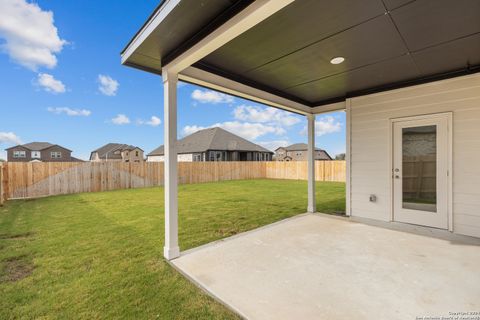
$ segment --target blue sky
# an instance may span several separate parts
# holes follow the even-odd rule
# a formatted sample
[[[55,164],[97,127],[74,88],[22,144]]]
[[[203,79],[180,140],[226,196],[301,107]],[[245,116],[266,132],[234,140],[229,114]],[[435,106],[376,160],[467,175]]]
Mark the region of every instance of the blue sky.
[[[24,0],[0,0],[0,158],[5,158],[4,149],[16,144],[34,141],[46,141],[64,146],[74,151],[73,156],[87,159],[91,151],[108,142],[116,142],[137,145],[148,152],[163,143],[163,91],[161,77],[122,66],[119,53],[158,4],[158,0],[128,1],[86,1],[42,0],[33,2]],[[178,90],[178,129],[180,137],[202,128],[217,125],[272,149],[282,145],[306,141],[305,129],[306,121],[305,117],[271,108],[187,84],[180,84]],[[332,156],[345,151],[345,116],[342,111],[325,115],[317,116],[317,146],[326,149]]]

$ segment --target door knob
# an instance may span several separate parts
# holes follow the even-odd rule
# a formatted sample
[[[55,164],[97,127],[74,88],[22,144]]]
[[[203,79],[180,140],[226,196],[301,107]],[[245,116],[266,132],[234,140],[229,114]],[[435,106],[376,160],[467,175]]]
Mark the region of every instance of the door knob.
[[[400,179],[400,176],[399,175],[395,175],[396,180],[397,179]]]

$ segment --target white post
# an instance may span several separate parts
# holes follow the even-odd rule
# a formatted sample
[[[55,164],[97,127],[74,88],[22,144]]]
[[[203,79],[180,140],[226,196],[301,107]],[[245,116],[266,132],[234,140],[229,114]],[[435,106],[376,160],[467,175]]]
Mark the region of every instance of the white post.
[[[351,217],[351,100],[346,98],[346,151],[345,155],[346,167],[346,215]]]
[[[165,236],[164,257],[169,260],[176,258],[181,254],[178,246],[178,188],[177,165],[177,150],[176,146],[177,136],[177,85],[178,75],[164,70],[162,74],[164,89],[164,180],[165,202]]]
[[[307,157],[308,165],[308,201],[307,212],[312,213],[316,213],[315,185],[315,114],[308,114],[307,117],[308,126],[307,124],[308,136],[308,153]]]

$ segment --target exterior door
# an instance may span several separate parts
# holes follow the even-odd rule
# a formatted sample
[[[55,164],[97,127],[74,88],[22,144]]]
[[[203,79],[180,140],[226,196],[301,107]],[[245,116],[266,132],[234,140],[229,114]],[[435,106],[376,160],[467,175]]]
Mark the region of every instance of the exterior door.
[[[449,171],[449,135],[448,131],[449,115],[440,115],[424,116],[417,118],[410,118],[406,120],[393,121],[393,170],[392,174],[393,184],[393,216],[396,221],[444,229],[448,228]]]

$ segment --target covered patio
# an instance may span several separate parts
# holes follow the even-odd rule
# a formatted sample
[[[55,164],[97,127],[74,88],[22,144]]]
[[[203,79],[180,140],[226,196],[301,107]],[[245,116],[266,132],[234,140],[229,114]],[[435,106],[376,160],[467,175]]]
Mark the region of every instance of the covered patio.
[[[164,254],[182,273],[245,317],[257,319],[300,318],[358,318],[401,319],[425,316],[448,316],[448,312],[468,311],[480,309],[480,279],[477,271],[479,248],[477,239],[468,237],[480,237],[480,169],[477,165],[480,150],[480,2],[475,0],[371,0],[359,1],[337,0],[164,0],[122,52],[122,64],[162,76],[164,91],[165,201],[165,239]],[[178,243],[177,112],[177,84],[180,80],[306,116],[308,127],[308,202],[305,207],[307,215],[181,255]],[[346,111],[346,217],[340,219],[315,215],[315,115],[339,110]]]
[[[452,235],[447,232],[398,224],[388,225],[366,221],[354,222],[346,218],[317,214],[304,214],[249,232],[184,252],[181,257],[171,262],[181,273],[246,319],[414,319],[418,317],[451,316],[451,312],[480,310],[480,276],[477,271],[480,260],[480,239]]]

